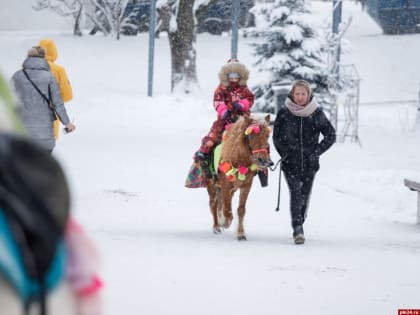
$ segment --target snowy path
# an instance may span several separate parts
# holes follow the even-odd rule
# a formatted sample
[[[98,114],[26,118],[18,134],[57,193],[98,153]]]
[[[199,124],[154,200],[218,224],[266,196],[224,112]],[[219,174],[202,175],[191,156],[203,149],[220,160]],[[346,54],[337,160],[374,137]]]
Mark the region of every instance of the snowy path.
[[[123,133],[120,129],[122,122],[141,116],[150,117],[152,109],[139,110],[120,104],[124,109],[117,120],[112,109],[103,109],[102,120],[97,122],[93,116],[86,117],[90,130],[79,130],[79,139],[66,137],[59,147],[58,154],[75,149],[81,154],[65,160],[75,181],[77,213],[93,234],[104,254],[104,267],[108,285],[107,302],[109,314],[118,314],[122,308],[129,314],[276,314],[282,313],[301,314],[330,314],[339,309],[339,314],[395,314],[400,307],[417,307],[420,282],[417,277],[420,258],[420,227],[415,225],[415,195],[403,186],[402,178],[416,169],[420,153],[413,145],[418,141],[419,133],[399,133],[383,131],[382,137],[366,126],[361,134],[365,147],[361,148],[353,144],[338,144],[321,159],[322,169],[316,181],[306,227],[307,243],[303,246],[295,246],[292,241],[288,209],[288,192],[283,181],[280,213],[274,212],[278,179],[277,174],[270,173],[270,187],[262,189],[256,179],[249,201],[245,226],[249,241],[240,243],[235,240],[234,225],[220,236],[211,233],[211,217],[207,204],[207,195],[204,189],[192,190],[183,187],[191,156],[210,116],[206,114],[193,120],[181,115],[173,125],[163,116],[166,128],[153,129],[154,120],[143,119],[142,123],[125,125]],[[178,105],[187,113],[197,105],[193,99],[186,99],[165,107],[169,112]],[[389,150],[387,140],[391,134],[396,147],[406,153],[401,159]],[[108,125],[107,138],[94,144],[87,139],[100,139],[103,135],[102,124]],[[166,103],[158,97],[157,104]],[[114,153],[108,151],[111,142]]]

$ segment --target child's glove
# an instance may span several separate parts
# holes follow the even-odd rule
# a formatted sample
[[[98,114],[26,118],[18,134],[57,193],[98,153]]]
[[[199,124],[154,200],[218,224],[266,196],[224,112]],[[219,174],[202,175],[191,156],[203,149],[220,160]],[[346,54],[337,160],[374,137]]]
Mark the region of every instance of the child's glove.
[[[216,111],[217,109],[218,117],[222,119],[228,118],[227,117],[229,113],[228,108],[226,105],[226,104],[221,104],[217,107]]]
[[[237,111],[241,112],[246,111],[249,109],[250,105],[249,101],[246,99],[241,99],[240,101],[236,101],[232,103],[232,107]]]
[[[239,102],[234,102],[233,101],[232,106],[236,111],[242,112],[243,111],[243,107],[241,103]]]

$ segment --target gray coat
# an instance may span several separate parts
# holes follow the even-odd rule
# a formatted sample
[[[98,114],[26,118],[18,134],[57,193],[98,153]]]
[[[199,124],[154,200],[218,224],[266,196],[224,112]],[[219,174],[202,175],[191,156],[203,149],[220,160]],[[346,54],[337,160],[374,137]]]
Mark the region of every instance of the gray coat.
[[[12,77],[11,82],[17,97],[17,108],[28,135],[37,141],[47,150],[51,150],[55,147],[55,142],[53,130],[53,124],[54,116],[48,102],[44,99],[27,78],[22,70],[18,70]],[[29,57],[23,62],[23,67],[31,79],[44,95],[51,100],[58,117],[62,124],[66,125],[70,122],[63,103],[57,81],[50,71],[50,67],[44,58],[34,57]]]

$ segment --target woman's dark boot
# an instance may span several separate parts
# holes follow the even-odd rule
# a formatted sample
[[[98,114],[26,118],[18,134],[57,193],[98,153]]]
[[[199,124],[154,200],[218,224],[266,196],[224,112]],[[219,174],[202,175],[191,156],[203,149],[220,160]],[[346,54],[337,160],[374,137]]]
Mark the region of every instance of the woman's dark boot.
[[[293,236],[294,241],[296,245],[304,244],[305,240],[303,228],[302,224],[294,227]]]

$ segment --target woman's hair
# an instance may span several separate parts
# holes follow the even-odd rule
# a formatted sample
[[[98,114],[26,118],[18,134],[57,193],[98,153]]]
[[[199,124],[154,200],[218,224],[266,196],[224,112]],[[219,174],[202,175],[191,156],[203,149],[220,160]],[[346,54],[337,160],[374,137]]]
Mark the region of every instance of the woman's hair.
[[[304,80],[296,80],[293,84],[290,93],[292,96],[294,93],[294,91],[297,86],[304,87],[307,91],[309,97],[311,96],[312,92],[311,86],[310,86],[309,82],[308,82]]]
[[[43,47],[39,46],[34,46],[28,50],[28,57],[34,57],[45,58],[45,49]]]

